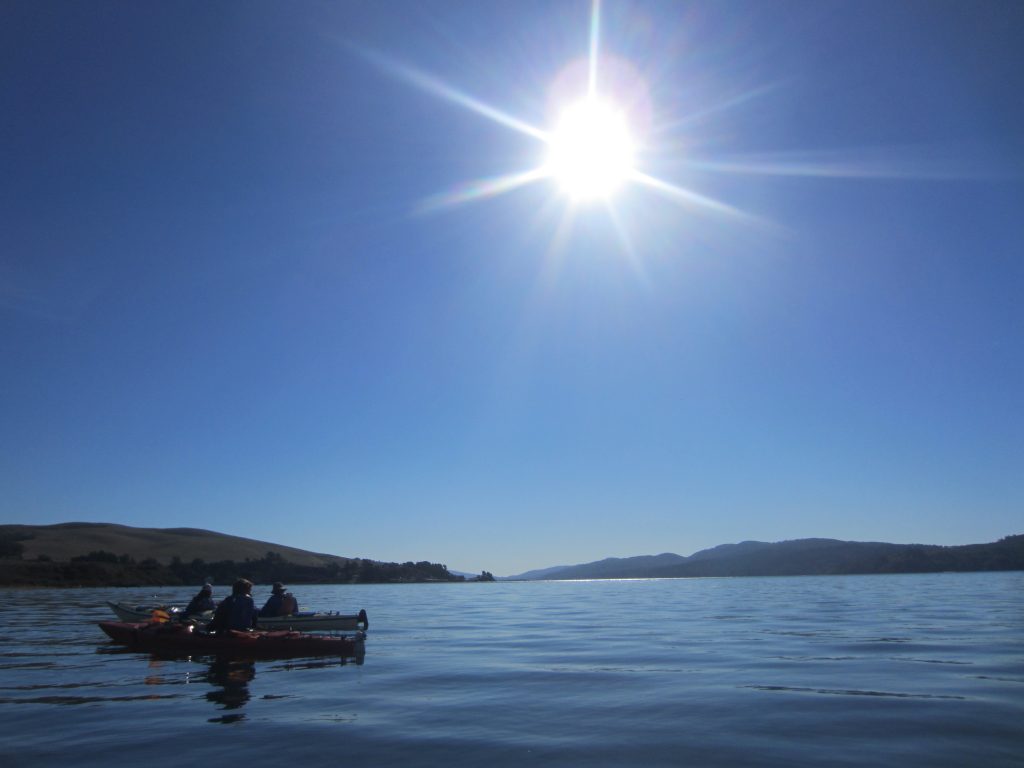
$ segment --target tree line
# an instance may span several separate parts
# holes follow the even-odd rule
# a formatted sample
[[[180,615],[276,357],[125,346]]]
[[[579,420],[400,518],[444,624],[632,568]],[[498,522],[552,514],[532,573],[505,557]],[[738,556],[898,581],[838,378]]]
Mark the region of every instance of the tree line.
[[[277,552],[267,551],[263,557],[238,561],[228,559],[208,562],[199,557],[188,561],[176,555],[166,565],[151,557],[138,561],[130,555],[98,550],[72,557],[68,562],[56,562],[43,554],[32,560],[22,560],[23,546],[16,541],[0,541],[0,583],[14,585],[60,586],[172,586],[201,584],[207,581],[226,585],[238,578],[247,578],[255,583],[330,584],[465,582],[466,576],[451,573],[445,565],[427,561],[395,563],[356,558],[336,560],[322,566],[297,564],[286,560]],[[485,571],[468,581],[494,581],[494,576]]]

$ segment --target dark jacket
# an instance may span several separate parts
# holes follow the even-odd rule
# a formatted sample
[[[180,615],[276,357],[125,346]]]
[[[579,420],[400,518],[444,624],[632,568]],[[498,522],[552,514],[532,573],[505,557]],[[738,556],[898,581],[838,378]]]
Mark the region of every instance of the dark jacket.
[[[268,599],[263,607],[259,612],[259,616],[264,617],[287,616],[298,612],[298,606],[297,601],[289,591],[281,594],[274,594]]]
[[[215,610],[216,604],[209,593],[205,592],[201,592],[194,596],[184,611],[185,615],[194,615],[209,611]]]
[[[225,599],[218,605],[213,619],[208,626],[208,630],[221,631],[232,629],[243,631],[253,628],[256,624],[257,612],[252,597],[248,595],[232,595]]]

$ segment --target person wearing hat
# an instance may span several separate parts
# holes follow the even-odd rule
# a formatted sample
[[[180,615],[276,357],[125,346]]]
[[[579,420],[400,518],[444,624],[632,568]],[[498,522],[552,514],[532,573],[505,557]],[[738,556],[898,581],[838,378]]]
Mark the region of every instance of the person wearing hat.
[[[252,582],[246,579],[239,579],[234,582],[231,595],[223,600],[218,606],[214,615],[213,619],[207,627],[208,631],[214,632],[232,630],[245,631],[255,627],[257,617],[257,613],[251,594]]]
[[[294,614],[298,612],[298,606],[296,598],[289,592],[285,588],[281,582],[274,582],[272,589],[272,594],[258,614],[261,617],[267,617],[286,616]]]
[[[209,583],[205,583],[197,594],[192,599],[183,613],[187,616],[197,615],[209,611],[215,610],[216,604],[212,597],[212,587]]]

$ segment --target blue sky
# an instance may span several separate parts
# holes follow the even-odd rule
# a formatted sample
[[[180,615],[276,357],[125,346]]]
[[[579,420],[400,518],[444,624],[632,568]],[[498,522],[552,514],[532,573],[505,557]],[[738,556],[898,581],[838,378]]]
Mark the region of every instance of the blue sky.
[[[547,146],[521,127],[549,131],[566,97],[567,72],[588,71],[591,2],[65,3],[14,1],[0,6],[0,520],[19,524],[90,520],[159,527],[201,527],[330,553],[397,561],[429,559],[463,570],[511,574],[535,567],[666,551],[685,554],[724,542],[811,537],[959,544],[1024,532],[1024,100],[1024,6],[1015,2],[606,2],[599,7],[597,80],[628,100],[639,170],[664,185],[626,182],[607,202],[572,203],[549,178],[495,195],[462,200],[467,183],[536,169]]]

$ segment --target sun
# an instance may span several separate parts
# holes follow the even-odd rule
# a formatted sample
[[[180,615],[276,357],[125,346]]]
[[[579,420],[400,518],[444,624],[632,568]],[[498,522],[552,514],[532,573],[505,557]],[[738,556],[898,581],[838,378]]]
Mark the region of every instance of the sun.
[[[551,248],[565,241],[578,207],[591,205],[606,210],[625,249],[633,258],[628,233],[619,215],[619,188],[638,187],[656,193],[689,210],[733,218],[752,223],[762,222],[731,205],[662,179],[641,168],[654,157],[646,138],[651,135],[652,112],[644,74],[625,58],[600,54],[601,0],[592,0],[589,30],[589,55],[566,63],[548,89],[548,104],[561,105],[555,112],[557,119],[549,129],[538,127],[429,74],[367,50],[362,53],[378,67],[424,91],[543,144],[538,163],[524,168],[460,183],[448,190],[421,199],[414,209],[417,214],[431,213],[494,198],[540,182],[552,182],[569,204],[563,207],[563,216]]]
[[[546,170],[573,202],[584,202],[608,199],[633,173],[634,147],[624,115],[609,104],[592,96],[564,108],[548,143]]]

